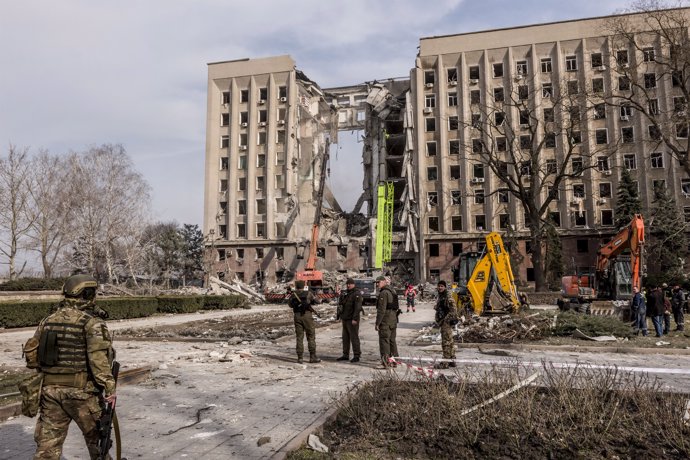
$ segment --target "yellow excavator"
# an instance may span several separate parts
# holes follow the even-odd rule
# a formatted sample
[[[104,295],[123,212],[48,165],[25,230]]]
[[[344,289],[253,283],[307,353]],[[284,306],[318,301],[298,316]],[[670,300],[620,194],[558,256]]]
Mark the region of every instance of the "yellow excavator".
[[[477,315],[512,313],[517,313],[521,310],[528,308],[526,295],[518,292],[510,262],[510,256],[505,250],[501,236],[495,232],[486,235],[486,247],[483,253],[461,259],[459,269],[465,272],[465,278],[461,273],[459,287],[452,292],[460,313],[470,311]]]

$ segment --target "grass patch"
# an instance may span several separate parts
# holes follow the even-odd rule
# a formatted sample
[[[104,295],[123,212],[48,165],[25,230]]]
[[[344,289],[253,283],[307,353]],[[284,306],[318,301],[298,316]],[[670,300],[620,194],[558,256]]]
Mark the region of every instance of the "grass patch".
[[[596,336],[611,335],[623,338],[633,336],[633,331],[630,323],[624,322],[617,318],[612,316],[597,316],[580,314],[569,311],[567,312],[558,312],[556,327],[551,330],[551,335],[556,336],[571,336],[576,329],[589,336]],[[547,316],[553,317],[553,313]]]
[[[536,385],[524,387],[497,401],[463,415],[463,411],[495,396],[536,371],[518,365],[514,367],[486,369],[468,374],[456,374],[454,381],[416,377],[403,379],[394,374],[381,374],[372,381],[349,388],[343,397],[335,401],[338,411],[334,419],[325,425],[319,437],[330,448],[329,457],[308,455],[303,449],[289,458],[414,458],[427,459],[450,458],[476,459],[485,458],[563,458],[604,459],[616,458],[683,459],[690,457],[690,428],[682,420],[688,395],[661,392],[658,384],[644,376],[620,372],[616,369],[600,370],[581,366],[568,370],[556,370],[544,363]]]

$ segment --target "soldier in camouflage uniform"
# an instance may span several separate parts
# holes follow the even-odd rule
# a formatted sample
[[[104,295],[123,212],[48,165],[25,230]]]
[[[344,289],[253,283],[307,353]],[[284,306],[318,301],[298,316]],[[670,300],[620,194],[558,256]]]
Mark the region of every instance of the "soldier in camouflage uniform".
[[[380,275],[377,279],[379,291],[377,299],[377,315],[375,324],[375,328],[379,336],[379,343],[381,358],[384,367],[395,367],[395,363],[390,363],[389,358],[393,356],[398,356],[398,351],[396,341],[396,337],[399,307],[398,309],[397,295],[388,285],[386,278]]]
[[[296,336],[296,344],[297,362],[301,364],[303,360],[304,346],[303,342],[305,333],[307,337],[308,348],[310,355],[309,363],[318,363],[321,361],[316,354],[315,325],[312,313],[313,309],[312,305],[318,302],[314,295],[309,291],[304,289],[305,285],[304,281],[299,280],[295,282],[295,288],[297,292],[292,291],[288,304],[293,309],[294,315],[294,321]]]
[[[443,359],[456,359],[452,327],[455,324],[451,324],[454,320],[457,324],[456,308],[452,296],[448,294],[446,282],[442,280],[437,283],[438,297],[435,307],[436,313],[435,317],[436,323],[440,326],[442,343]],[[456,362],[443,362],[436,365],[439,368],[456,367]]]
[[[104,392],[106,401],[113,405],[116,398],[116,383],[111,371],[111,363],[114,357],[111,336],[104,320],[108,314],[94,305],[97,283],[93,277],[86,275],[76,275],[67,279],[63,287],[64,300],[58,305],[57,310],[41,322],[32,340],[39,341],[39,370],[45,373],[40,403],[40,413],[34,436],[37,446],[34,459],[59,459],[71,420],[75,421],[83,433],[91,459],[99,458],[98,444],[99,434],[96,423],[101,414],[100,393]]]
[[[361,353],[359,334],[359,326],[360,316],[362,309],[363,298],[360,290],[356,288],[353,278],[348,278],[346,282],[347,292],[339,299],[338,316],[342,323],[342,333],[343,355],[336,360],[341,361],[345,361],[349,359],[349,355],[350,345],[352,345],[353,355],[352,363],[359,362]]]

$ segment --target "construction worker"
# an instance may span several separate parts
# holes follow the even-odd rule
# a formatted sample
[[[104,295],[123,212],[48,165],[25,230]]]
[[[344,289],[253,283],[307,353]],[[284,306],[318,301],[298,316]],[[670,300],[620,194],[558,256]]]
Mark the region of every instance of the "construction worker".
[[[379,291],[377,299],[377,314],[375,324],[375,330],[378,331],[379,339],[379,344],[381,359],[384,367],[396,367],[395,363],[389,362],[389,358],[398,355],[396,340],[397,325],[399,311],[398,296],[388,285],[387,279],[383,276],[380,276],[376,279]]]
[[[359,326],[360,316],[362,309],[363,298],[360,290],[356,288],[354,279],[348,278],[346,282],[346,291],[339,300],[338,316],[342,323],[342,339],[343,353],[341,357],[337,358],[337,361],[345,361],[349,359],[350,344],[352,346],[353,356],[350,362],[355,363],[360,361],[361,352],[359,334]]]
[[[444,280],[440,280],[437,284],[438,298],[434,308],[436,311],[435,319],[441,331],[443,359],[456,360],[452,326],[458,323],[456,308],[452,298],[447,289],[447,285]],[[449,362],[445,361],[436,365],[437,368],[442,368],[455,367],[456,364],[453,360]]]
[[[76,275],[67,279],[63,287],[64,300],[58,305],[57,311],[41,321],[31,341],[39,342],[38,368],[44,375],[40,404],[40,413],[34,436],[37,446],[34,459],[61,459],[62,449],[71,421],[75,421],[83,433],[91,459],[99,458],[99,432],[96,421],[101,413],[100,394],[104,392],[104,400],[113,406],[116,399],[116,383],[111,370],[111,363],[114,357],[111,337],[104,319],[108,314],[95,306],[97,281],[89,275]]]
[[[303,342],[305,333],[307,337],[308,348],[310,355],[309,363],[318,363],[321,361],[316,354],[315,325],[312,313],[314,312],[313,305],[318,302],[315,296],[307,289],[305,289],[305,282],[298,279],[295,283],[295,289],[298,292],[293,291],[288,302],[289,306],[293,309],[295,330],[296,334],[296,344],[297,362],[301,364],[303,360],[304,346]]]

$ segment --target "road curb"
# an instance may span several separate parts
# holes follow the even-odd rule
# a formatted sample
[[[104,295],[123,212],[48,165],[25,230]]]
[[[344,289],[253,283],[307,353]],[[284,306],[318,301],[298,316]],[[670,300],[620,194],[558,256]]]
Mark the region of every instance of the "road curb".
[[[505,349],[521,351],[529,351],[533,350],[546,351],[585,352],[617,353],[620,354],[656,354],[679,355],[690,355],[690,349],[669,348],[657,347],[658,348],[620,347],[592,346],[566,345],[550,345],[528,344],[509,344],[487,343],[455,343],[459,348],[496,349]]]
[[[151,365],[137,368],[124,370],[120,373],[118,380],[118,385],[129,385],[139,383],[150,378],[152,370]],[[21,415],[21,402],[0,406],[0,423],[5,421],[11,417],[13,417]]]
[[[337,407],[332,407],[318,417],[304,430],[287,442],[270,457],[271,460],[284,460],[288,454],[300,448],[304,444],[306,443],[308,436],[324,426],[328,422],[334,418],[337,412]]]

